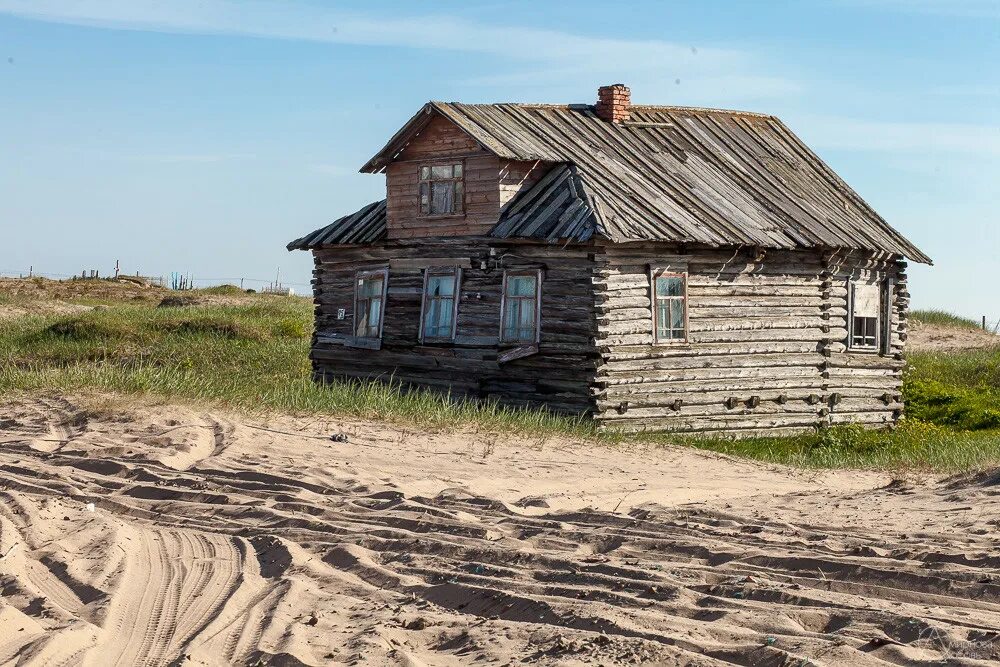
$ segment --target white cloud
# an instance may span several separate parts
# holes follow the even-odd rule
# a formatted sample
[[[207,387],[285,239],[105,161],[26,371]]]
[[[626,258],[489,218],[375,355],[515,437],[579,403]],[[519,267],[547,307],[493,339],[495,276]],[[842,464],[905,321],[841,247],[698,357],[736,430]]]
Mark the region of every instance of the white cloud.
[[[723,78],[736,90],[785,92],[798,89],[794,83],[773,76],[764,78],[753,72],[755,58],[747,51],[708,47],[697,48],[663,40],[635,40],[588,36],[553,30],[479,23],[449,16],[404,16],[349,13],[317,5],[261,0],[176,0],[169,2],[150,0],[0,0],[0,12],[30,19],[112,29],[183,33],[240,35],[252,37],[360,45],[413,48],[485,54],[522,63],[527,70],[481,81],[516,81],[535,86],[547,85],[558,76],[585,74],[600,81],[628,77],[641,78],[643,74],[686,82]]]
[[[107,28],[167,32],[244,35],[257,37],[382,46],[394,46],[488,53],[524,60],[594,58],[610,58],[618,63],[641,56],[650,60],[705,60],[718,63],[743,57],[738,52],[719,49],[702,49],[696,53],[688,47],[657,40],[624,40],[586,37],[557,31],[478,24],[446,16],[371,16],[346,13],[305,4],[277,3],[264,0],[176,0],[169,2],[147,0],[0,0],[0,12],[41,20]]]

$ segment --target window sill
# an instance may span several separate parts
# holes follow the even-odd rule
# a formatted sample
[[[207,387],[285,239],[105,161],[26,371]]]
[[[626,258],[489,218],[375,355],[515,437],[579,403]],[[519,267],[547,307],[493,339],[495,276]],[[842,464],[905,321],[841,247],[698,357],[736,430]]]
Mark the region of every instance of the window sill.
[[[497,363],[502,364],[519,359],[534,355],[540,351],[537,343],[533,344],[527,344],[514,347],[507,350],[498,356]]]
[[[691,341],[687,339],[675,339],[677,340],[658,341],[654,341],[653,346],[656,347],[688,347],[691,345]]]
[[[416,219],[425,220],[454,219],[465,218],[467,214],[463,213],[444,214],[436,214],[418,215]]]
[[[455,345],[455,337],[425,337],[419,341],[421,345],[432,346],[436,346]]]

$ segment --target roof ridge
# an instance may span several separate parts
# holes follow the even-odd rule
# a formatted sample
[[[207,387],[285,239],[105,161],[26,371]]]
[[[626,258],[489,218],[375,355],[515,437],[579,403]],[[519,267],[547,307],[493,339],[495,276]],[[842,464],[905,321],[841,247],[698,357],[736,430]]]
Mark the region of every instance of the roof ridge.
[[[692,106],[672,105],[660,105],[632,104],[631,109],[663,111],[688,111],[708,113],[714,113],[765,118],[772,119],[778,119],[772,114],[742,110]]]
[[[568,103],[536,103],[514,102],[494,102],[472,103],[450,101],[452,102],[433,100],[429,104],[453,105],[482,107],[495,106],[513,106],[535,108],[553,108],[562,109],[587,107],[592,105],[582,103],[578,104]]]
[[[468,103],[464,102],[432,100],[428,104],[470,107],[484,107],[511,106],[525,108],[550,109],[575,109],[594,108],[595,104],[583,103],[541,103],[519,102],[488,102]],[[681,111],[705,113],[714,113],[772,119],[778,119],[772,114],[742,110],[706,107],[675,105],[632,104],[630,109],[658,111]]]

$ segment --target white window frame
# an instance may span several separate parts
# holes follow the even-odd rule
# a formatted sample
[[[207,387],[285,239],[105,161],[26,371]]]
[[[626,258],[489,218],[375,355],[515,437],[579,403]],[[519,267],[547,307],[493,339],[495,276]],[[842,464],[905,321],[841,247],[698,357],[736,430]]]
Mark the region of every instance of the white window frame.
[[[417,210],[419,218],[436,218],[461,217],[465,215],[465,196],[466,166],[464,160],[457,159],[455,160],[438,160],[430,162],[421,162],[417,167]],[[453,211],[449,213],[435,213],[430,211],[433,198],[433,182],[450,182],[455,183],[455,187],[453,203]],[[451,167],[454,175],[454,168],[459,166],[462,176],[445,179],[433,179],[431,175],[434,167],[442,167],[444,166]],[[426,211],[422,199],[422,192],[424,184],[426,184],[428,200]],[[423,174],[424,169],[428,170],[428,177],[424,179]]]
[[[541,269],[532,269],[516,270],[504,270],[501,294],[499,343],[503,345],[525,345],[536,344],[540,343],[541,325],[541,302],[543,273]],[[534,297],[535,305],[534,341],[528,341],[519,339],[509,340],[504,337],[505,323],[504,319],[506,310],[508,283],[510,277],[534,276],[536,280],[536,288]],[[521,299],[524,297],[515,297]]]
[[[690,339],[688,281],[688,271],[684,271],[662,267],[651,266],[649,272],[650,305],[653,330],[653,344],[659,346],[688,344]],[[669,338],[661,339],[658,324],[658,304],[659,300],[680,300],[683,306],[684,326],[684,338]],[[676,277],[681,278],[683,286],[683,295],[678,297],[666,297],[658,298],[656,291],[656,280],[661,277]]]
[[[853,352],[879,354],[886,346],[882,341],[885,311],[886,289],[886,280],[877,280],[872,283],[866,280],[853,278],[848,280],[847,349]],[[855,338],[856,329],[855,298],[857,284],[873,284],[877,289],[879,296],[879,304],[874,317],[868,316],[860,316],[865,320],[875,319],[875,328],[874,335],[866,338],[873,338],[874,342],[870,345],[856,343]]]
[[[457,334],[458,309],[461,294],[462,272],[461,267],[429,267],[424,272],[424,277],[422,291],[420,320],[419,327],[419,339],[420,343],[429,342],[453,342]],[[428,305],[428,288],[430,277],[451,276],[454,282],[451,328],[449,336],[425,336],[426,318],[429,312]]]
[[[383,333],[386,316],[387,304],[387,295],[389,272],[388,268],[375,269],[358,271],[355,275],[354,290],[354,318],[352,332],[355,338],[365,340],[381,340]],[[362,335],[358,333],[359,317],[359,307],[358,309],[361,282],[366,279],[380,276],[382,280],[381,303],[380,316],[377,335]]]

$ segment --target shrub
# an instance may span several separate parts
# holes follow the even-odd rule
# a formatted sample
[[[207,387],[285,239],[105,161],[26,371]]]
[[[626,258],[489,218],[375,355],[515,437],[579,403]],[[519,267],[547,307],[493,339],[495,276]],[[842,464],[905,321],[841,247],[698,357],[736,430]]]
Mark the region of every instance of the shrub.
[[[230,284],[221,285],[205,288],[198,290],[201,293],[215,295],[235,295],[239,296],[244,294],[244,291],[237,286]]]
[[[55,337],[75,341],[89,341],[127,337],[135,334],[135,328],[129,323],[123,320],[98,317],[91,315],[60,319],[48,326],[41,332],[42,336]]]
[[[291,338],[304,338],[310,335],[312,329],[306,323],[300,319],[290,318],[283,318],[274,324],[273,331],[276,336]]]
[[[198,301],[195,297],[188,295],[172,295],[165,297],[159,302],[158,307],[163,308],[186,307],[196,305]]]

